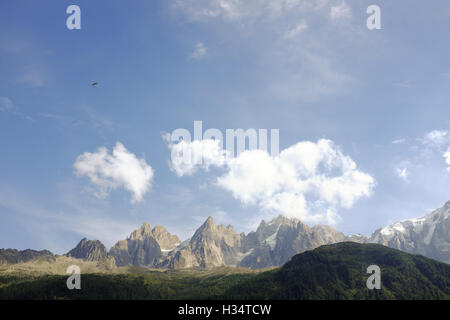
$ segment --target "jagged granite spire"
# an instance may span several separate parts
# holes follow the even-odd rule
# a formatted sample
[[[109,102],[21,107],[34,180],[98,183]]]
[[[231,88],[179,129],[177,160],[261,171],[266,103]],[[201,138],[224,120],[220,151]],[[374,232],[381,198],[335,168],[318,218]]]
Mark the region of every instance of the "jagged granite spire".
[[[106,248],[101,241],[97,240],[89,240],[85,238],[79,242],[77,246],[66,254],[67,256],[79,259],[83,259],[89,261],[100,261],[105,260],[108,256]]]

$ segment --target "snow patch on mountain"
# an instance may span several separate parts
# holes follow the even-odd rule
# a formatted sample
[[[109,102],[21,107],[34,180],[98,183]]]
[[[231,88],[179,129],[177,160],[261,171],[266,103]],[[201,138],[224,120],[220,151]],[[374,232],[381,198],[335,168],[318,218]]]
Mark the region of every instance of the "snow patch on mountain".
[[[271,250],[274,250],[275,247],[277,242],[277,235],[279,230],[279,226],[277,230],[277,231],[272,234],[272,235],[265,239],[265,243],[270,246]]]
[[[442,208],[436,210],[425,216],[419,218],[409,219],[397,222],[381,229],[380,233],[388,240],[392,239],[397,233],[401,233],[410,237],[411,233],[420,234],[425,230],[426,234],[424,236],[424,242],[428,245],[432,238],[437,223],[443,220],[448,218],[450,215],[450,204],[448,207],[447,205]]]

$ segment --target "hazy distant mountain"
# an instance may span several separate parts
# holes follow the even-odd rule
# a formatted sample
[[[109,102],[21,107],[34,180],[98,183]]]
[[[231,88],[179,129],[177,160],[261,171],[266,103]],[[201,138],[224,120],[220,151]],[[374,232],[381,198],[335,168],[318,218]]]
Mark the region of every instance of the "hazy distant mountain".
[[[419,218],[401,221],[375,231],[368,241],[372,243],[379,243],[384,245],[411,253],[420,254],[445,262],[450,263],[450,200],[442,208],[438,209],[423,217]]]
[[[5,264],[20,263],[29,261],[41,257],[53,257],[53,255],[50,251],[46,250],[39,251],[28,249],[21,251],[14,249],[0,249],[0,264]]]

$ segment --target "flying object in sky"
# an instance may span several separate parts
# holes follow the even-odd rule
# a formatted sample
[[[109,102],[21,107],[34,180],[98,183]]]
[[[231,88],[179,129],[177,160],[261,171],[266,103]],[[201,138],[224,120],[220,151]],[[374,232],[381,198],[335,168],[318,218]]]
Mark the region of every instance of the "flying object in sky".
[[[98,86],[99,83],[98,82],[94,82],[93,81],[92,86]]]

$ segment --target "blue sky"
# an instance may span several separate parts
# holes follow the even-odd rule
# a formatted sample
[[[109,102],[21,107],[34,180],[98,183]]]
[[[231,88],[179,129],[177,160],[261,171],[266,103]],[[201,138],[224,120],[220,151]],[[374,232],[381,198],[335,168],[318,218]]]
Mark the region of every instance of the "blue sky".
[[[450,200],[450,156],[444,157],[450,146],[450,109],[448,104],[450,92],[450,45],[447,34],[450,22],[450,3],[438,0],[426,4],[422,1],[278,0],[225,0],[107,1],[1,1],[0,15],[0,247],[47,249],[63,254],[84,237],[100,239],[108,246],[123,238],[145,221],[165,226],[172,232],[186,239],[210,214],[220,223],[233,224],[237,232],[249,232],[261,218],[267,219],[283,212],[284,205],[275,206],[243,200],[242,190],[233,185],[216,183],[232,171],[232,167],[216,167],[181,176],[176,175],[170,166],[171,150],[163,135],[181,127],[193,132],[193,120],[201,120],[205,129],[280,129],[280,150],[289,149],[301,142],[310,141],[316,146],[320,139],[328,139],[343,156],[353,159],[358,171],[373,178],[370,194],[359,196],[349,206],[331,205],[338,218],[334,226],[346,234],[359,233],[370,235],[375,229],[395,221],[421,216]],[[126,169],[95,183],[91,178],[101,176],[100,166],[79,172],[74,165],[85,152],[95,155],[102,146],[110,154],[118,141],[137,168],[151,168],[152,174],[140,185]],[[381,7],[382,30],[368,30],[366,8],[376,3]],[[71,3],[81,7],[81,30],[68,30],[66,9]],[[132,201],[137,189],[143,194],[139,201]],[[99,87],[91,86],[92,81],[99,81]],[[262,170],[258,177],[265,177],[266,171]]]

